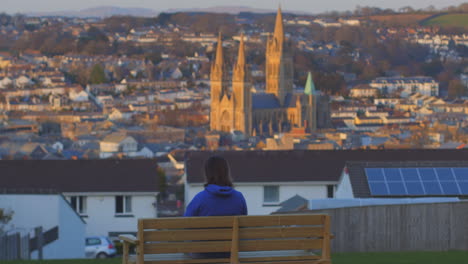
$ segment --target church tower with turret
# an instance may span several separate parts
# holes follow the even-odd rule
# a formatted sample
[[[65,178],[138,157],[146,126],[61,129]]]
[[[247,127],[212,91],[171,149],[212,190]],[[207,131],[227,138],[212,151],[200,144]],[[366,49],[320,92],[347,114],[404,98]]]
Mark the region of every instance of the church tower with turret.
[[[284,31],[282,11],[279,7],[276,19],[274,34],[270,36],[267,42],[266,59],[266,92],[276,95],[282,107],[285,103],[286,95],[293,93],[293,61],[290,42],[286,40]]]
[[[227,77],[227,71],[225,67],[223,53],[222,39],[221,34],[219,34],[215,60],[211,67],[211,74],[210,78],[211,88],[211,103],[210,122],[210,126],[212,130],[220,130],[220,126],[219,119],[220,118],[219,107],[221,100],[226,91]]]
[[[247,77],[249,73],[247,69],[245,55],[244,35],[242,33],[240,42],[238,55],[237,62],[233,70],[232,85],[232,89],[234,102],[234,126],[236,130],[241,131],[249,135],[252,130],[252,105],[251,86],[249,82]]]

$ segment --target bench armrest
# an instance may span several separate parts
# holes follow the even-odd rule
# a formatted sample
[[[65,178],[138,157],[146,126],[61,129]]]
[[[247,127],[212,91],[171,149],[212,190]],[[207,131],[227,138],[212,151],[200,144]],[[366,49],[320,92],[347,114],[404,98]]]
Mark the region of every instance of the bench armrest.
[[[139,241],[135,236],[131,235],[119,235],[119,239],[124,241],[125,242],[129,242],[127,243],[138,245],[139,243]]]

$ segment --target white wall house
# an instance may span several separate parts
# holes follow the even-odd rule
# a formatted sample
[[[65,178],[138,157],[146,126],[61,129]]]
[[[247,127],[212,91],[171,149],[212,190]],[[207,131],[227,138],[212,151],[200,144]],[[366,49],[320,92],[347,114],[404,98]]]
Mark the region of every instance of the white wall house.
[[[138,149],[138,142],[134,138],[130,136],[125,136],[127,135],[119,133],[115,133],[107,136],[100,142],[100,158],[106,158],[111,157],[117,154],[123,154],[127,156],[134,156]]]
[[[330,194],[333,194],[337,182],[316,182],[311,181],[307,182],[258,182],[254,183],[236,182],[235,185],[235,189],[241,192],[244,196],[246,200],[249,215],[267,215],[272,213],[281,208],[280,204],[296,195],[298,195],[308,200],[317,199],[334,198],[328,196],[329,187],[332,190]],[[186,205],[193,199],[196,194],[204,189],[203,184],[201,183],[186,183]]]
[[[13,212],[13,218],[4,229],[9,232],[14,233],[19,232],[23,235],[29,233],[31,238],[34,236],[34,229],[42,226],[43,232],[58,228],[57,239],[50,243],[45,245],[43,249],[43,259],[76,259],[85,257],[85,238],[86,224],[83,220],[71,207],[61,194],[0,194],[0,207]],[[38,259],[38,251],[34,250],[31,255],[32,259]]]
[[[204,162],[212,155],[220,155],[226,158],[230,166],[231,175],[233,179],[235,188],[243,194],[246,200],[249,215],[263,215],[270,214],[281,208],[281,203],[297,195],[301,196],[307,200],[331,198],[335,197],[336,186],[339,181],[339,173],[329,173],[323,170],[318,171],[316,166],[326,167],[334,164],[313,159],[313,155],[307,154],[316,152],[298,151],[228,151],[219,153],[205,152],[189,152],[186,157],[185,203],[186,207],[198,192],[202,191],[205,182],[204,173]],[[339,171],[334,167],[333,170]],[[297,155],[291,153],[298,153]]]
[[[23,203],[25,214],[17,216],[24,220],[28,219],[33,227],[37,226],[36,219],[48,224],[46,228],[58,225],[63,220],[71,225],[66,227],[80,233],[80,241],[84,246],[84,236],[97,236],[101,235],[115,237],[120,234],[137,233],[137,218],[153,218],[157,217],[158,178],[157,173],[158,166],[155,160],[147,159],[123,160],[54,160],[0,161],[0,185],[3,190],[52,190],[63,194],[66,198],[59,196],[62,200],[58,201],[50,199],[46,201],[35,199]],[[67,220],[70,213],[83,224],[76,224],[74,220]],[[66,210],[61,208],[62,204],[66,206]],[[86,223],[86,227],[81,220],[80,216]]]
[[[126,233],[135,233],[138,218],[153,218],[157,217],[157,206],[156,202],[157,192],[94,192],[90,193],[84,192],[66,192],[64,195],[79,215],[87,222],[86,231],[86,236],[110,236],[115,237],[119,234]]]
[[[373,193],[366,174],[366,168],[380,168],[384,170],[401,171],[401,175],[408,173],[405,169],[412,169],[423,168],[434,170],[438,173],[447,173],[447,168],[452,168],[452,172],[456,175],[459,182],[459,193],[454,195],[454,189],[449,189],[448,178],[443,178],[445,174],[439,177],[441,192],[442,196],[464,198],[468,192],[464,174],[468,169],[468,162],[459,160],[461,156],[468,155],[468,150],[426,150],[417,149],[413,150],[326,150],[260,151],[188,152],[185,157],[186,166],[185,168],[186,206],[198,192],[202,191],[205,182],[204,171],[204,165],[208,158],[215,155],[224,157],[228,162],[235,189],[243,193],[247,203],[248,215],[264,215],[279,211],[284,212],[287,202],[297,195],[307,201],[330,199],[379,198],[434,197],[434,182],[420,183],[425,186],[429,184],[432,188],[422,193],[414,188],[404,187],[406,193],[402,193],[398,186],[412,182],[410,185],[414,187],[415,178],[409,178],[402,183],[405,176],[401,176],[401,183],[395,175],[391,177],[384,176],[388,190],[387,194]]]

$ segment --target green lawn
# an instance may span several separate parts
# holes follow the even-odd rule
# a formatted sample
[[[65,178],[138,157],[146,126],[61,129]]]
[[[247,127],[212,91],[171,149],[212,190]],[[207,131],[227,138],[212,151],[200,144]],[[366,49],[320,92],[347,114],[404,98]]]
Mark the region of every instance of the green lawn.
[[[333,264],[468,264],[468,251],[463,252],[459,251],[452,252],[419,252],[385,253],[357,253],[333,254]],[[121,264],[121,259],[116,257],[115,259],[103,260],[65,260],[35,261],[10,261],[2,262],[2,264],[41,264],[39,263],[48,264]]]
[[[424,25],[432,25],[447,26],[468,27],[468,14],[464,13],[466,14],[448,14],[435,17],[429,20],[424,22]]]

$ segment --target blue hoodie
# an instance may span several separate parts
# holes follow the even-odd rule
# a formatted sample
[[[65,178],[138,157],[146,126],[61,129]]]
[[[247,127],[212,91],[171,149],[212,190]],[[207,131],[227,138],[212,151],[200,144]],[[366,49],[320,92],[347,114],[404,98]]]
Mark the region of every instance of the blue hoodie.
[[[206,186],[204,191],[199,192],[188,205],[184,216],[188,217],[193,216],[219,216],[242,215],[247,215],[247,208],[245,199],[241,192],[235,190],[231,187],[225,186],[220,186],[212,184]]]

